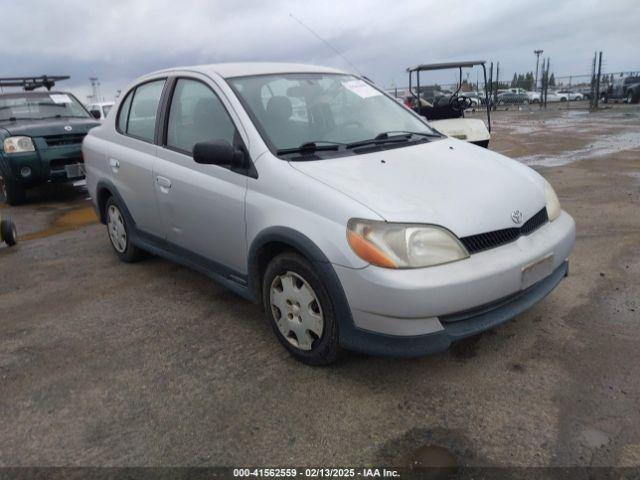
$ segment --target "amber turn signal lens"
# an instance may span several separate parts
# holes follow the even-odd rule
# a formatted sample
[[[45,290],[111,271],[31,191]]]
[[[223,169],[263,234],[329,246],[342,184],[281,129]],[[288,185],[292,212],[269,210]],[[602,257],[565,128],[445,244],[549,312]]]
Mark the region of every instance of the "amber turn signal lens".
[[[398,268],[395,262],[392,260],[379,249],[364,238],[353,231],[348,231],[348,241],[351,247],[358,256],[364,260],[374,265],[387,268]]]

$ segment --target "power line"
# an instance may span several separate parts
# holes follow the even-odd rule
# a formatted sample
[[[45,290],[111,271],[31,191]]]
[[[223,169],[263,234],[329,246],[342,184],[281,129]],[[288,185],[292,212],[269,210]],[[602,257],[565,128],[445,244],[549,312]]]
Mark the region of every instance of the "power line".
[[[316,37],[319,40],[325,44],[334,52],[353,68],[356,72],[362,76],[364,76],[362,72],[350,61],[340,52],[335,48],[331,44],[299,19],[289,12],[289,16],[296,21],[303,27]]]

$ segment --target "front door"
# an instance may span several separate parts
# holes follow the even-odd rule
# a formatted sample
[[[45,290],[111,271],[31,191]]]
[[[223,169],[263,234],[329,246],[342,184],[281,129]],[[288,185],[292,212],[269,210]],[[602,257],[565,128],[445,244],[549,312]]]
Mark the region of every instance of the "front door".
[[[237,145],[241,140],[234,124],[217,94],[206,84],[198,80],[180,77],[176,82],[168,112],[166,139],[163,146],[159,147],[154,172],[156,195],[168,242],[237,272],[246,273],[245,195],[247,187],[247,177],[221,166],[196,164],[192,157],[193,144],[207,140],[224,140]]]

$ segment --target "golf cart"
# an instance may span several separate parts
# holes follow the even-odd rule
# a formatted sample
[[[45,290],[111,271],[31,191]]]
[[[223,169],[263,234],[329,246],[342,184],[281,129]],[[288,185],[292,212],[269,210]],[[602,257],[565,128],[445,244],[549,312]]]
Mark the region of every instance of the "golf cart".
[[[488,85],[486,69],[484,60],[478,61],[455,62],[420,65],[406,69],[409,74],[409,91],[412,96],[406,99],[407,105],[422,116],[426,118],[430,125],[445,135],[467,141],[486,148],[489,144],[491,127],[490,108],[486,108],[487,118],[487,123],[480,119],[465,118],[465,111],[474,105],[474,100],[460,91],[463,83],[462,72],[463,68],[472,68],[476,66],[481,66],[483,70],[485,88],[482,103],[486,106],[490,106],[490,94],[487,89]],[[459,69],[459,81],[455,92],[449,92],[427,87],[420,87],[420,76],[421,72],[446,69]]]

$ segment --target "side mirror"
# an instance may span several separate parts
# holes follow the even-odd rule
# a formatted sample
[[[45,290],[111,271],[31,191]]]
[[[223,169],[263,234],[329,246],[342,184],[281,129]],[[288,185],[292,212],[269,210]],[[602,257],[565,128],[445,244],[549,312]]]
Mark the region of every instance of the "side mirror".
[[[242,167],[244,162],[244,156],[243,152],[233,146],[226,140],[213,140],[196,143],[193,148],[193,158],[195,163]]]
[[[96,119],[100,119],[101,118],[101,114],[100,110],[90,110],[90,114]]]

